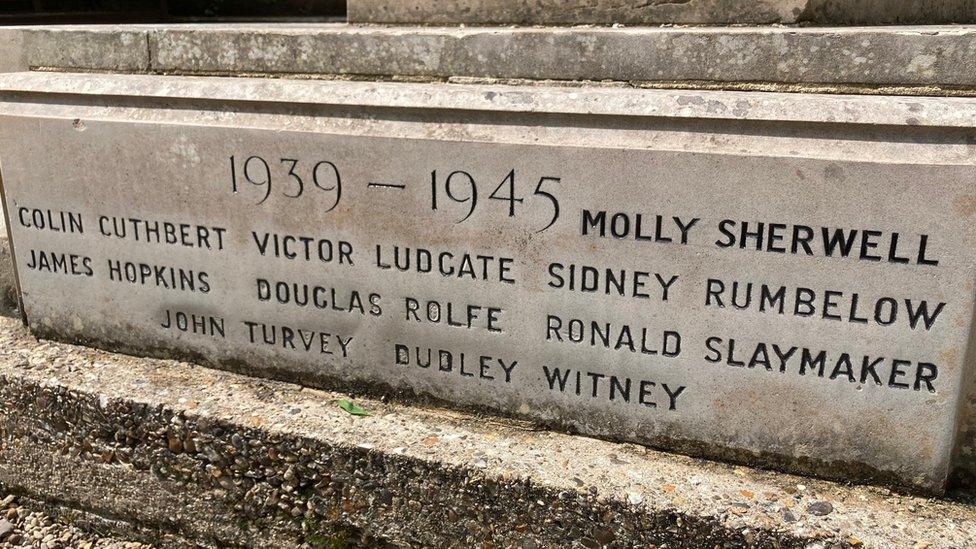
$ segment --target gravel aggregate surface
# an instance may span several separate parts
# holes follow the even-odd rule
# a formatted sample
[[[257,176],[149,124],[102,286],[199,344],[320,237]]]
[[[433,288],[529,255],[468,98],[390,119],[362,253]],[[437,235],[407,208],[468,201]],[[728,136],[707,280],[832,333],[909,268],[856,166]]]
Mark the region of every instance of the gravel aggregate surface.
[[[83,530],[75,526],[62,523],[43,512],[32,510],[20,505],[14,495],[0,495],[0,547],[27,547],[43,549],[65,549],[69,548],[88,549],[96,548],[115,549],[146,549],[153,546],[138,542],[127,541],[101,535],[97,533]]]
[[[0,318],[0,474],[0,482],[13,492],[120,523],[114,535],[169,546],[328,547],[337,543],[376,548],[380,542],[409,547],[610,547],[804,547],[976,548],[976,493],[966,489],[942,500],[900,493],[881,487],[849,485],[669,454],[631,444],[620,444],[540,429],[530,424],[437,408],[313,389],[167,360],[145,359],[33,338],[17,319]],[[79,535],[75,546],[126,547],[123,541]],[[365,417],[351,414],[338,403],[348,399],[369,412]]]

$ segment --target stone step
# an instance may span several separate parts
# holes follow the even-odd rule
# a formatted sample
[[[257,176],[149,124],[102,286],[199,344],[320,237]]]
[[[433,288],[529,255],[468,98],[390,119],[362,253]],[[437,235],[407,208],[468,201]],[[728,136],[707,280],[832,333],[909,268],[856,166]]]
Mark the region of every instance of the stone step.
[[[781,546],[964,547],[976,539],[976,507],[959,493],[954,501],[900,495],[882,488],[844,485],[665,454],[637,446],[538,430],[527,424],[421,406],[410,406],[258,379],[172,361],[141,359],[32,338],[16,319],[0,319],[0,420],[4,441],[0,455],[0,483],[9,493],[26,494],[63,512],[134,530],[160,542],[284,547],[341,540],[377,545],[459,547],[480,545],[530,547],[741,546]],[[338,405],[348,399],[365,409],[368,416],[352,416]]]

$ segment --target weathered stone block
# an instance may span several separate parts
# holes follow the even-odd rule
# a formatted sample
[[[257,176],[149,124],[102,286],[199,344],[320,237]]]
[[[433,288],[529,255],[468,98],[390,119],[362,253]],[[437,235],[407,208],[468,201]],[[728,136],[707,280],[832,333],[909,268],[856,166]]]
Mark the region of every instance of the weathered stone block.
[[[25,62],[22,43],[23,41],[23,34],[19,29],[13,28],[0,28],[0,72],[13,72],[26,70],[29,68]]]
[[[827,28],[769,27],[635,27],[631,28],[403,27],[343,24],[298,25],[182,24],[2,28],[4,54],[0,70],[54,69],[177,74],[238,75],[293,75],[353,79],[369,78],[423,80],[467,79],[604,80],[668,87],[711,87],[829,91],[889,89],[888,94],[968,93],[976,84],[976,30],[963,26]]]
[[[911,1],[895,0],[810,0],[799,17],[800,21],[820,24],[843,25],[874,24],[926,24],[971,23],[976,22],[976,4],[968,0]]]
[[[37,334],[142,354],[189,357],[210,365],[313,385],[407,394],[690,453],[841,478],[887,482],[939,492],[951,470],[970,370],[974,267],[973,100],[229,79],[21,74],[4,76],[0,130],[6,200],[27,320]]]
[[[403,0],[392,2],[382,0],[348,0],[348,20],[355,22],[440,24],[453,23],[498,24],[621,24],[646,25],[676,23],[725,25],[732,24],[808,23],[838,25],[865,24],[935,24],[976,22],[976,6],[970,0],[944,0],[929,2],[894,0],[693,0],[687,1],[653,0]]]
[[[602,0],[596,1],[570,0],[405,0],[394,2],[379,0],[348,0],[348,17],[351,22],[440,24],[447,23],[584,24],[588,23],[657,24],[665,23],[718,24],[744,23],[755,24],[795,22],[808,4],[808,0],[762,0],[746,2],[734,0],[696,0],[689,2],[676,2],[668,0]]]
[[[110,26],[73,27],[69,26],[40,26],[8,30],[21,40],[20,49],[21,63],[25,69],[46,68],[103,70],[112,71],[145,71],[149,65],[149,55],[146,31],[137,27],[126,29]]]
[[[909,86],[970,87],[976,84],[976,31],[963,27],[933,27],[846,29],[763,27],[719,28],[461,28],[387,27],[354,25],[280,26],[269,28],[197,25],[163,27],[149,35],[153,71],[170,73],[331,75],[341,77],[379,76],[393,78],[445,79],[455,77],[658,82],[727,83],[847,86]]]

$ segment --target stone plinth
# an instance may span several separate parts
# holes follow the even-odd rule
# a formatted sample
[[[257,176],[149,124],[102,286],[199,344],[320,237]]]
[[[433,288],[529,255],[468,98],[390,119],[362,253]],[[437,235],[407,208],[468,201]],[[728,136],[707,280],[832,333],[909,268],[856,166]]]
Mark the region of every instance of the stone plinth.
[[[141,354],[187,357],[217,367],[323,387],[339,387],[424,398],[687,453],[842,478],[883,482],[940,492],[950,472],[968,383],[974,268],[971,194],[974,100],[458,85],[38,74],[5,75],[0,134],[7,208],[27,319],[37,334]]]

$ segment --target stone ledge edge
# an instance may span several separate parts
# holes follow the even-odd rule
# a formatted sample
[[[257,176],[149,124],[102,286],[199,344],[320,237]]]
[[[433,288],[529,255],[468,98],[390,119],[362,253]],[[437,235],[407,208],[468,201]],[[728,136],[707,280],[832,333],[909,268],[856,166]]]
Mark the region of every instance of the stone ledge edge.
[[[43,67],[56,70],[98,70],[145,73],[279,74],[342,75],[369,78],[403,77],[437,79],[462,77],[540,80],[669,83],[702,83],[838,87],[856,92],[859,88],[894,87],[907,94],[942,95],[976,89],[976,26],[861,27],[827,28],[757,27],[630,28],[572,27],[396,27],[344,24],[196,25],[167,25],[69,26],[0,28],[9,51],[0,62],[10,71]]]
[[[0,75],[0,94],[10,101],[17,101],[16,94],[36,94],[69,96],[279,103],[407,109],[485,111],[552,114],[746,120],[814,123],[954,127],[970,128],[976,126],[976,98],[881,97],[875,96],[617,88],[420,83],[365,82],[324,80],[301,80],[225,77],[209,77],[43,72],[20,72]]]

